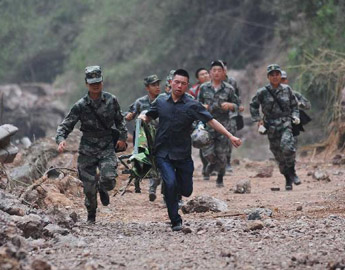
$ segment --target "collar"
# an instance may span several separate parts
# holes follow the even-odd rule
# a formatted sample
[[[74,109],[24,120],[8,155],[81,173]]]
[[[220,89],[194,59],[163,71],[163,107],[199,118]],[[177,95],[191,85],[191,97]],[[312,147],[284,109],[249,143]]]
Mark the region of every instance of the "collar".
[[[179,102],[186,103],[188,98],[185,93],[184,95],[183,93],[182,97],[175,103],[181,103]],[[172,98],[172,94],[170,92],[167,96],[166,100],[169,101],[167,100],[172,100],[170,101],[174,102]]]
[[[89,93],[89,91],[85,97],[86,102],[87,104],[91,104],[92,100],[90,97]],[[102,102],[105,102],[106,100],[106,98],[104,93],[102,90],[101,95],[100,97]]]

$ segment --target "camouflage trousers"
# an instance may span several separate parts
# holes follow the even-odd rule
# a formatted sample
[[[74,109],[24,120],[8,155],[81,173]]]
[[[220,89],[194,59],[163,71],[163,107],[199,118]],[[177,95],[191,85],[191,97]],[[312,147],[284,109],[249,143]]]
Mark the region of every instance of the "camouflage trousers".
[[[113,150],[104,152],[99,156],[90,156],[79,153],[78,162],[78,172],[80,180],[83,182],[83,188],[85,196],[85,205],[89,213],[95,213],[97,208],[97,193],[98,189],[106,191],[110,191],[115,187],[117,174],[116,170],[117,166],[117,162],[115,154]],[[100,173],[98,181],[96,176],[98,167]]]
[[[269,141],[270,149],[274,156],[278,164],[280,172],[284,174],[288,173],[289,168],[293,167],[295,165],[296,149],[297,139],[293,136],[292,131],[290,127],[288,127],[279,132],[272,133],[268,132],[268,137]]]
[[[213,143],[206,147],[202,148],[202,153],[203,157],[207,160],[208,163],[206,171],[206,175],[212,173],[212,171],[216,171],[219,175],[224,175],[227,161],[227,156],[229,152],[229,142],[228,138],[214,131],[211,131],[211,136],[213,139]]]
[[[229,122],[229,124],[227,128],[227,129],[232,135],[236,136],[237,128],[237,123],[236,118],[232,118]],[[227,164],[230,164],[231,163],[231,159],[232,149],[233,148],[231,143],[229,143],[229,151],[227,157]]]

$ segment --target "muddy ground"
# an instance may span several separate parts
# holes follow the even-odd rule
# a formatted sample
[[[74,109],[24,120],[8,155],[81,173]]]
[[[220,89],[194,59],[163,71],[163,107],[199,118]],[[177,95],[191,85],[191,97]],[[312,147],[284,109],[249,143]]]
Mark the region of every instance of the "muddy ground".
[[[26,266],[38,258],[47,263],[45,268],[35,268],[32,264],[24,269],[251,269],[345,269],[345,165],[334,165],[329,161],[299,159],[297,170],[303,182],[291,192],[284,191],[284,181],[273,161],[252,161],[244,159],[239,160],[239,165],[233,165],[234,173],[226,175],[224,188],[217,188],[213,176],[210,181],[203,180],[200,173],[200,161],[194,153],[195,163],[194,192],[190,198],[184,198],[185,203],[197,196],[211,196],[226,202],[228,210],[221,212],[213,212],[182,214],[185,230],[178,232],[172,232],[170,227],[166,209],[160,193],[155,202],[148,202],[148,180],[142,181],[142,194],[134,193],[134,187],[130,186],[127,193],[123,196],[118,195],[111,197],[111,204],[105,208],[99,203],[96,225],[85,224],[86,215],[82,195],[66,195],[69,202],[58,206],[68,212],[76,211],[79,218],[66,235],[57,233],[53,237],[36,240],[29,239],[30,244]],[[243,179],[251,180],[251,194],[234,194],[235,183]],[[248,211],[256,208],[264,208],[272,211],[272,215],[262,216],[260,220],[248,220]],[[315,180],[312,175],[317,171],[328,172],[329,180]],[[256,177],[259,171],[269,171],[272,165],[274,169],[272,177]],[[127,182],[124,174],[117,184],[117,190]],[[272,191],[271,188],[280,188],[280,191]]]

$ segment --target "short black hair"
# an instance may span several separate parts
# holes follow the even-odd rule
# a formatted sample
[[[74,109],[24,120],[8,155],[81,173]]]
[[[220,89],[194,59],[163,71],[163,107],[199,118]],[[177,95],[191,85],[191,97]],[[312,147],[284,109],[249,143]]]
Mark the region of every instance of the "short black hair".
[[[204,70],[208,71],[206,68],[202,67],[200,68],[198,68],[195,73],[195,76],[198,80],[198,75],[200,71]]]
[[[216,61],[212,61],[211,64],[211,68],[215,66],[220,66],[224,71],[225,67],[224,64],[221,60],[214,60]]]
[[[181,76],[186,77],[188,78],[188,82],[189,80],[189,75],[187,71],[183,69],[178,69],[174,72],[173,77],[175,77],[177,75]]]

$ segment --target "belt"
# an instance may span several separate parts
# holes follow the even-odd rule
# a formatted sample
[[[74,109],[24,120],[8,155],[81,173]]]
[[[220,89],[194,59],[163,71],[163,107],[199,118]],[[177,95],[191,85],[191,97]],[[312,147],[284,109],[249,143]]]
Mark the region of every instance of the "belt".
[[[112,136],[112,131],[110,130],[106,130],[102,131],[87,131],[89,132],[84,131],[83,134],[84,137],[88,137],[99,138],[106,136]]]

